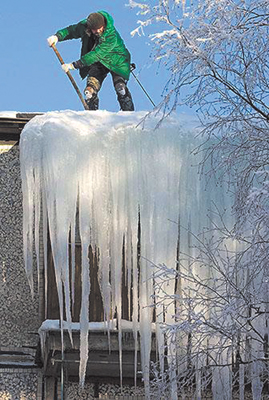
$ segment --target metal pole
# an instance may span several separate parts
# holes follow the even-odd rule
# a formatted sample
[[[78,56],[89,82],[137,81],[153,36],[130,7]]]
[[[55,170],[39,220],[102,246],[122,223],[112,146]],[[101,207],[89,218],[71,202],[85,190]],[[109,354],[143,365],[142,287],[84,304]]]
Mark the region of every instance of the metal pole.
[[[139,85],[146,95],[154,107],[156,107],[156,106],[152,99],[147,92],[139,80],[134,73],[132,69],[135,69],[135,64],[131,64],[131,72],[134,77]]]
[[[79,97],[83,105],[85,110],[89,110],[89,108],[82,95],[73,77],[70,72],[71,71],[67,71],[67,73],[66,73],[71,82]],[[61,64],[62,66],[64,63],[64,62],[60,54],[55,45],[56,44],[52,44],[51,48],[52,47],[55,53]]]

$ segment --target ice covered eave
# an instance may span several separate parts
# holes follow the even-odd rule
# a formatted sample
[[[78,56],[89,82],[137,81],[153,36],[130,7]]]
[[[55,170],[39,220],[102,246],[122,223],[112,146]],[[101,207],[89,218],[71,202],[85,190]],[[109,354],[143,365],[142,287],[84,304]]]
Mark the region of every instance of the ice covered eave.
[[[118,330],[116,324],[116,320],[111,321],[110,340],[109,342],[107,331],[103,322],[93,322],[89,323],[89,357],[87,363],[87,367],[86,378],[93,379],[98,378],[119,380],[120,374],[119,349]],[[59,376],[61,368],[62,358],[61,350],[62,346],[60,324],[59,320],[46,320],[42,325],[39,331],[40,338],[43,342],[42,347],[44,371],[46,376]],[[64,328],[64,362],[68,369],[68,374],[78,379],[79,373],[80,330],[79,323],[72,323],[72,327],[73,347],[71,344],[68,330]],[[135,343],[131,326],[133,322],[127,321],[122,321],[123,331],[122,330],[123,379],[128,380],[133,383],[134,375]],[[152,359],[155,358],[156,350],[155,333],[152,334]],[[141,371],[139,347],[138,348],[138,367],[137,371]]]
[[[108,330],[106,322],[89,322],[89,351],[119,351],[119,343],[118,339],[119,327],[116,319],[110,321],[109,338],[108,337]],[[60,351],[62,347],[61,338],[60,320],[45,320],[42,324],[38,331],[43,350],[44,358],[51,350]],[[121,320],[122,344],[122,350],[135,352],[135,342],[133,332],[133,321]],[[72,346],[69,333],[67,328],[67,324],[64,320],[63,324],[64,346],[65,349],[80,350],[80,323],[71,323],[71,329],[73,341],[73,346]],[[152,331],[153,351],[156,351],[155,340],[155,335],[156,327],[155,323],[152,323]],[[138,347],[139,352],[139,343],[137,343]],[[138,325],[138,333],[139,331],[139,323]]]
[[[109,345],[111,351],[119,351],[118,330],[117,322],[115,319],[110,321],[110,344],[108,338],[107,323],[103,322],[89,322],[89,350],[99,351],[109,351]],[[42,324],[38,332],[41,340],[44,353],[47,353],[51,350],[61,350],[61,337],[60,320],[45,320]],[[63,332],[64,336],[64,345],[65,349],[80,350],[80,323],[72,323],[71,328],[73,340],[73,347],[71,344],[68,330],[67,329],[67,325],[64,320]],[[123,342],[122,340],[123,351],[135,351],[135,341],[133,335],[133,326],[132,321],[122,320],[121,323]],[[155,341],[155,325],[153,322],[152,326],[153,342]],[[154,344],[154,350],[155,348],[155,343]]]
[[[120,376],[119,347],[117,320],[113,319],[110,325],[110,341],[108,337],[106,322],[89,322],[89,356],[87,364],[87,368],[86,379],[96,379],[102,378],[106,380],[119,380]],[[62,347],[60,320],[45,320],[39,329],[39,333],[42,344],[43,361],[44,373],[48,376],[60,376],[62,357],[61,351]],[[70,338],[67,328],[67,325],[64,321],[63,331],[64,351],[64,360],[65,364],[68,369],[68,374],[78,379],[79,374],[80,328],[80,323],[72,323],[71,326],[73,341],[73,346],[71,345]],[[135,341],[133,335],[131,321],[121,320],[122,330],[123,379],[133,384],[134,377]],[[156,352],[155,327],[153,323],[152,346],[152,360],[155,359]],[[138,366],[137,371],[141,371],[140,358],[140,347],[138,343]],[[137,378],[140,379],[139,372]]]
[[[54,320],[44,320],[38,332],[41,335],[46,332],[51,331],[61,331],[61,325],[60,320],[52,319]],[[108,330],[108,326],[107,322],[89,322],[89,331],[96,331],[105,332]],[[134,322],[122,319],[121,322],[121,327],[122,331],[133,331],[133,323]],[[109,331],[113,331],[118,332],[118,323],[116,319],[110,320]],[[73,332],[80,331],[80,323],[71,323],[71,331]],[[68,330],[69,326],[66,321],[63,321],[63,330]],[[156,327],[155,323],[152,323],[152,331],[155,332]],[[138,331],[139,329],[139,323],[138,325]]]

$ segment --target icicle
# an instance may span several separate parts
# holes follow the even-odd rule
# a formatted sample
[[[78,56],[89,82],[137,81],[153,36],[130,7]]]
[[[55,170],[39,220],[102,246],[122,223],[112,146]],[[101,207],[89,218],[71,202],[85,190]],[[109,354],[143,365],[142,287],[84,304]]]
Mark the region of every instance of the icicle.
[[[192,167],[190,152],[198,140],[192,132],[181,129],[178,119],[168,119],[160,128],[156,129],[156,120],[145,122],[144,129],[137,125],[145,113],[121,113],[115,114],[104,112],[91,113],[66,111],[44,115],[28,123],[21,137],[22,174],[24,201],[24,257],[27,274],[33,294],[33,264],[32,260],[33,244],[33,227],[35,231],[35,242],[38,247],[39,211],[41,196],[43,204],[43,238],[45,253],[47,245],[46,229],[49,228],[58,294],[63,340],[63,315],[65,311],[71,338],[71,298],[74,303],[74,286],[76,211],[78,206],[82,254],[82,303],[80,316],[81,344],[80,382],[84,384],[87,364],[89,315],[90,269],[88,254],[89,246],[100,255],[98,276],[104,309],[104,314],[109,340],[110,322],[116,311],[119,331],[120,366],[122,378],[122,300],[121,296],[122,278],[122,242],[125,237],[126,282],[128,289],[129,308],[133,301],[132,317],[135,346],[135,386],[137,370],[138,332],[140,336],[141,361],[147,400],[150,396],[150,365],[154,295],[162,302],[161,294],[153,288],[153,273],[165,264],[169,270],[169,277],[175,278],[177,266],[176,243],[180,238],[180,269],[191,277],[199,273],[199,266],[190,263],[186,255],[194,255],[190,230],[196,232],[208,223],[206,215],[211,201],[211,193],[204,194],[204,181],[199,180],[196,167]],[[183,313],[183,294],[193,287],[181,278],[176,292],[181,296],[175,307],[175,302],[167,299],[163,302],[165,317],[161,309],[157,310],[157,342],[162,372],[164,367],[162,355],[165,342],[165,327],[176,323],[180,325],[189,316]],[[172,389],[171,399],[177,396],[175,369],[172,364],[179,358],[178,370],[181,377],[186,369],[186,346],[192,356],[192,343],[184,332],[176,332],[167,339],[168,349],[168,359]],[[163,287],[168,296],[174,295],[175,285],[167,281]],[[224,372],[224,388],[230,390],[229,383],[230,372],[227,368]],[[71,236],[71,284],[69,280],[69,236]],[[197,382],[201,382],[200,365],[196,369]],[[47,288],[47,261],[45,255],[45,287]],[[137,249],[137,234],[138,218],[139,222],[139,255]],[[154,283],[161,283],[164,277],[160,276]],[[219,194],[215,202],[224,202]],[[197,390],[198,399],[201,391],[200,386]],[[188,322],[191,326],[191,311]],[[180,214],[180,231],[178,224]],[[219,375],[216,371],[216,382]]]
[[[89,304],[90,286],[89,269],[88,248],[88,244],[83,242],[82,245],[82,279],[83,283],[82,288],[82,297],[83,301],[81,302],[80,325],[80,360],[79,375],[81,386],[84,387],[85,379],[88,357],[88,353],[89,349],[88,342],[89,316],[88,318],[89,312]]]
[[[220,339],[221,343],[220,344],[222,350],[222,354],[219,354],[216,359],[216,363],[225,366],[217,366],[213,367],[212,380],[212,384],[213,400],[232,400],[232,378],[231,365],[230,367],[231,361],[227,349],[225,349],[225,342]]]
[[[40,267],[40,236],[39,238],[40,231],[40,227],[41,205],[41,189],[40,184],[41,186],[40,168],[35,168],[34,173],[34,180],[35,184],[34,191],[34,220],[35,218],[34,224],[35,246],[36,255],[37,261],[38,283],[38,292],[40,289],[40,274],[41,276]]]
[[[74,307],[75,299],[75,263],[76,243],[76,213],[73,221],[71,221],[70,229],[71,249],[71,291],[72,303],[72,307]]]
[[[152,333],[151,328],[152,318],[152,314],[151,310],[149,306],[149,301],[150,293],[148,292],[147,279],[147,273],[146,271],[149,267],[147,262],[142,259],[141,266],[140,292],[140,333],[141,337],[140,342],[141,351],[140,349],[141,356],[141,360],[145,390],[145,395],[146,399],[150,399],[150,361],[151,341],[151,337]]]
[[[262,393],[263,383],[261,380],[262,366],[261,366],[259,361],[253,361],[251,365],[251,385],[253,400],[261,400],[262,398]]]
[[[245,368],[243,364],[240,364],[239,367],[239,400],[245,400]]]
[[[42,220],[43,230],[42,234],[43,238],[43,247],[44,267],[44,286],[45,306],[45,319],[47,319],[47,315],[48,291],[48,262],[47,255],[48,247],[47,243],[48,237],[47,239],[48,234],[47,230],[48,226],[47,212],[47,208],[46,199],[44,194],[44,190],[42,190],[42,214],[43,222]]]
[[[177,381],[176,357],[177,352],[176,349],[176,343],[173,336],[170,334],[171,335],[167,337],[167,344],[168,350],[167,359],[169,367],[169,371],[170,389],[170,399],[173,400],[178,400]]]
[[[136,240],[133,245],[133,263],[132,267],[133,285],[133,304],[132,321],[134,340],[135,344],[134,365],[134,384],[136,388],[137,382],[137,365],[138,359],[137,361],[138,347],[138,323],[139,311],[140,305],[138,296],[139,278],[139,255],[137,251],[138,242],[140,239],[140,232],[139,234],[140,226],[140,213],[137,209],[137,233]]]
[[[197,365],[196,367],[195,373],[196,387],[196,399],[198,400],[202,400],[202,395],[201,388],[202,390],[201,377],[201,370]]]
[[[23,244],[24,262],[25,266],[26,274],[29,284],[32,296],[34,296],[33,277],[33,227],[34,203],[33,195],[34,191],[34,169],[35,165],[32,150],[30,145],[28,148],[28,142],[26,138],[22,137],[20,143],[21,174],[22,181],[23,203]],[[30,130],[30,136],[33,131]]]
[[[79,376],[82,387],[84,386],[88,359],[88,352],[89,348],[88,343],[89,317],[89,307],[90,285],[90,261],[88,255],[91,236],[91,227],[90,223],[91,219],[91,213],[92,197],[93,193],[92,188],[92,183],[89,179],[89,170],[87,165],[81,166],[82,170],[79,180],[79,186],[78,184],[79,192],[78,196],[79,202],[79,226],[81,242],[81,252],[82,256],[81,267],[81,278],[82,286],[81,295],[80,326],[80,359]],[[82,153],[82,161],[85,160]]]

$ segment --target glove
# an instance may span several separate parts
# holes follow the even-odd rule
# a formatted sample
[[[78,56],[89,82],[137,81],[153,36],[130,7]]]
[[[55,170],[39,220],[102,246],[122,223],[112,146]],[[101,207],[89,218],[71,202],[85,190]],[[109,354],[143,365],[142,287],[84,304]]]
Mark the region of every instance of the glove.
[[[73,64],[72,63],[68,63],[66,64],[62,64],[62,68],[66,74],[69,70],[74,70],[75,68]]]
[[[47,37],[47,41],[50,47],[53,45],[56,45],[58,41],[58,37],[55,35],[50,36],[48,39]]]

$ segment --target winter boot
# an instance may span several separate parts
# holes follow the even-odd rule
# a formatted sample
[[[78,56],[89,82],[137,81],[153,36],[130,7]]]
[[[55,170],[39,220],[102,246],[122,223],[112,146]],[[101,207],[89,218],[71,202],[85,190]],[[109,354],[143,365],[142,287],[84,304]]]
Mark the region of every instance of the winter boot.
[[[118,100],[122,111],[134,111],[134,107],[132,99],[131,94],[128,89],[125,82],[122,78],[120,78],[114,82],[115,88],[117,95]]]
[[[98,110],[99,106],[99,99],[97,95],[98,94],[95,94],[89,99],[86,98],[86,102],[89,108],[89,110]]]
[[[126,93],[123,95],[122,96],[119,92],[118,95],[118,100],[122,111],[134,111],[134,105],[132,99],[131,93],[129,91],[127,87],[126,89]]]
[[[96,78],[92,77],[88,77],[87,82],[87,86],[84,91],[85,96],[85,100],[90,110],[98,110],[99,106],[98,90],[99,91],[101,86],[100,85],[99,81]]]

